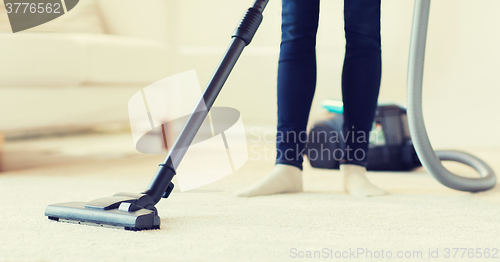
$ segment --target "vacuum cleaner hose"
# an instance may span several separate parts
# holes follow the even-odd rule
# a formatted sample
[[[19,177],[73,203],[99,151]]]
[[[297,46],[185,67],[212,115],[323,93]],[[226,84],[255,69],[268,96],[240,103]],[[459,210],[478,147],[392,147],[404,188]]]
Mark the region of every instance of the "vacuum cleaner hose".
[[[415,2],[409,58],[407,89],[407,111],[409,127],[412,140],[417,154],[422,164],[429,173],[437,180],[444,185],[451,188],[462,191],[476,192],[483,191],[493,188],[496,183],[496,176],[492,168],[480,159],[467,153],[456,151],[440,151],[434,152],[429,140],[426,130],[423,118],[422,105],[422,90],[425,50],[430,4],[430,0],[416,0]],[[467,165],[479,172],[481,178],[469,178],[456,175],[447,170],[440,161],[456,161]]]

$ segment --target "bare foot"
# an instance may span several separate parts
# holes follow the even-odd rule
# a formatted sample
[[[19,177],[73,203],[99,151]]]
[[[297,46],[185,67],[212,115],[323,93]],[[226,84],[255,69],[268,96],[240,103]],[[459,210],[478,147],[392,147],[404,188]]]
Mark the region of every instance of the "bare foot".
[[[283,193],[303,192],[302,174],[302,170],[294,166],[281,164],[277,164],[271,172],[267,176],[260,180],[256,183],[240,191],[236,192],[235,196],[242,197],[251,197],[256,196],[276,194]]]
[[[344,188],[350,195],[358,197],[383,196],[387,194],[385,191],[372,184],[366,177],[366,168],[361,166],[349,164],[344,164],[340,166],[340,170],[343,175],[344,179]]]

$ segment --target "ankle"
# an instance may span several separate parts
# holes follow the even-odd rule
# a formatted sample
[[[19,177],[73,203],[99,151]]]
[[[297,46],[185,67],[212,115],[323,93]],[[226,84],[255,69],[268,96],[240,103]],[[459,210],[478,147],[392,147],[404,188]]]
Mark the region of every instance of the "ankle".
[[[366,174],[366,171],[367,173],[366,167],[360,165],[350,164],[341,164],[339,170],[340,168],[341,173],[345,175],[352,174]]]

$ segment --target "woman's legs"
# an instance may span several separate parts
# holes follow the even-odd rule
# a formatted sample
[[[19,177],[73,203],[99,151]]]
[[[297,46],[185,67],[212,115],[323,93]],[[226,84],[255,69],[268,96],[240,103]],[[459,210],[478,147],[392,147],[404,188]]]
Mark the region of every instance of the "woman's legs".
[[[344,130],[349,136],[345,144],[345,151],[343,163],[354,164],[366,166],[366,153],[368,149],[368,140],[375,114],[381,78],[381,48],[380,25],[380,0],[344,0],[344,7],[345,30],[346,44],[346,50],[342,76],[342,90],[344,106]]]
[[[348,138],[345,145],[341,168],[341,171],[344,175],[344,184],[346,189],[351,195],[362,196],[369,196],[386,194],[367,180],[365,175],[366,171],[365,167],[367,162],[366,158],[369,144],[369,133],[371,129],[375,114],[381,78],[381,48],[380,25],[380,0],[344,0],[344,10],[346,45],[346,50],[342,78],[342,90],[344,106],[344,133]]]
[[[292,165],[302,169],[303,156],[307,137],[306,130],[308,118],[316,84],[316,34],[318,26],[319,10],[319,0],[283,0],[282,29],[282,38],[278,71],[278,104],[277,153],[276,163]]]
[[[307,138],[306,129],[309,112],[316,85],[316,61],[315,50],[319,11],[319,0],[283,0],[282,39],[278,72],[278,103],[277,164],[274,170],[266,177],[250,187],[239,192],[238,196],[253,196],[302,191],[302,166],[305,143]],[[366,154],[368,147],[368,139],[375,112],[381,76],[380,39],[380,0],[345,0],[346,46],[346,53],[342,78],[342,87],[344,103],[344,132],[356,136],[347,142],[340,172],[344,174],[345,188],[351,194],[357,196],[372,196],[386,194],[373,185],[365,177]]]
[[[288,192],[297,192],[302,191],[302,166],[304,150],[307,139],[306,129],[310,109],[316,85],[316,55],[315,50],[319,13],[319,0],[282,0],[282,35],[278,71],[278,114],[277,153],[276,166],[270,174],[252,186],[236,194],[240,196],[251,196],[264,195]]]

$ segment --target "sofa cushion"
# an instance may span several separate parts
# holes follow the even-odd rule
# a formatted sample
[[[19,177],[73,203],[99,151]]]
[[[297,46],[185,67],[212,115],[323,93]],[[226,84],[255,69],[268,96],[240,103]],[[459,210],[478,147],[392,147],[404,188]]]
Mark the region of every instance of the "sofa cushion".
[[[164,44],[151,40],[112,35],[84,34],[71,34],[67,36],[76,42],[83,48],[84,52],[85,83],[97,83],[101,84],[122,83],[140,83],[149,84],[165,77],[168,70],[167,49]]]
[[[93,86],[82,88],[72,88],[40,87],[4,87],[0,88],[0,111],[3,115],[0,118],[0,131],[3,132],[27,130],[39,130],[47,128],[62,127],[74,127],[89,126],[101,123],[118,122],[128,122],[128,116],[127,105],[128,101],[133,94],[140,90],[142,86],[119,87],[117,86]]]
[[[85,80],[85,65],[82,63],[84,54],[82,46],[75,41],[62,34],[52,33],[0,33],[0,86],[67,86],[78,85]]]
[[[167,51],[164,45],[155,41],[102,34],[69,34],[47,33],[0,33],[0,86],[73,86],[85,83],[114,84],[123,84],[140,83],[149,84],[165,77],[168,70]]]

